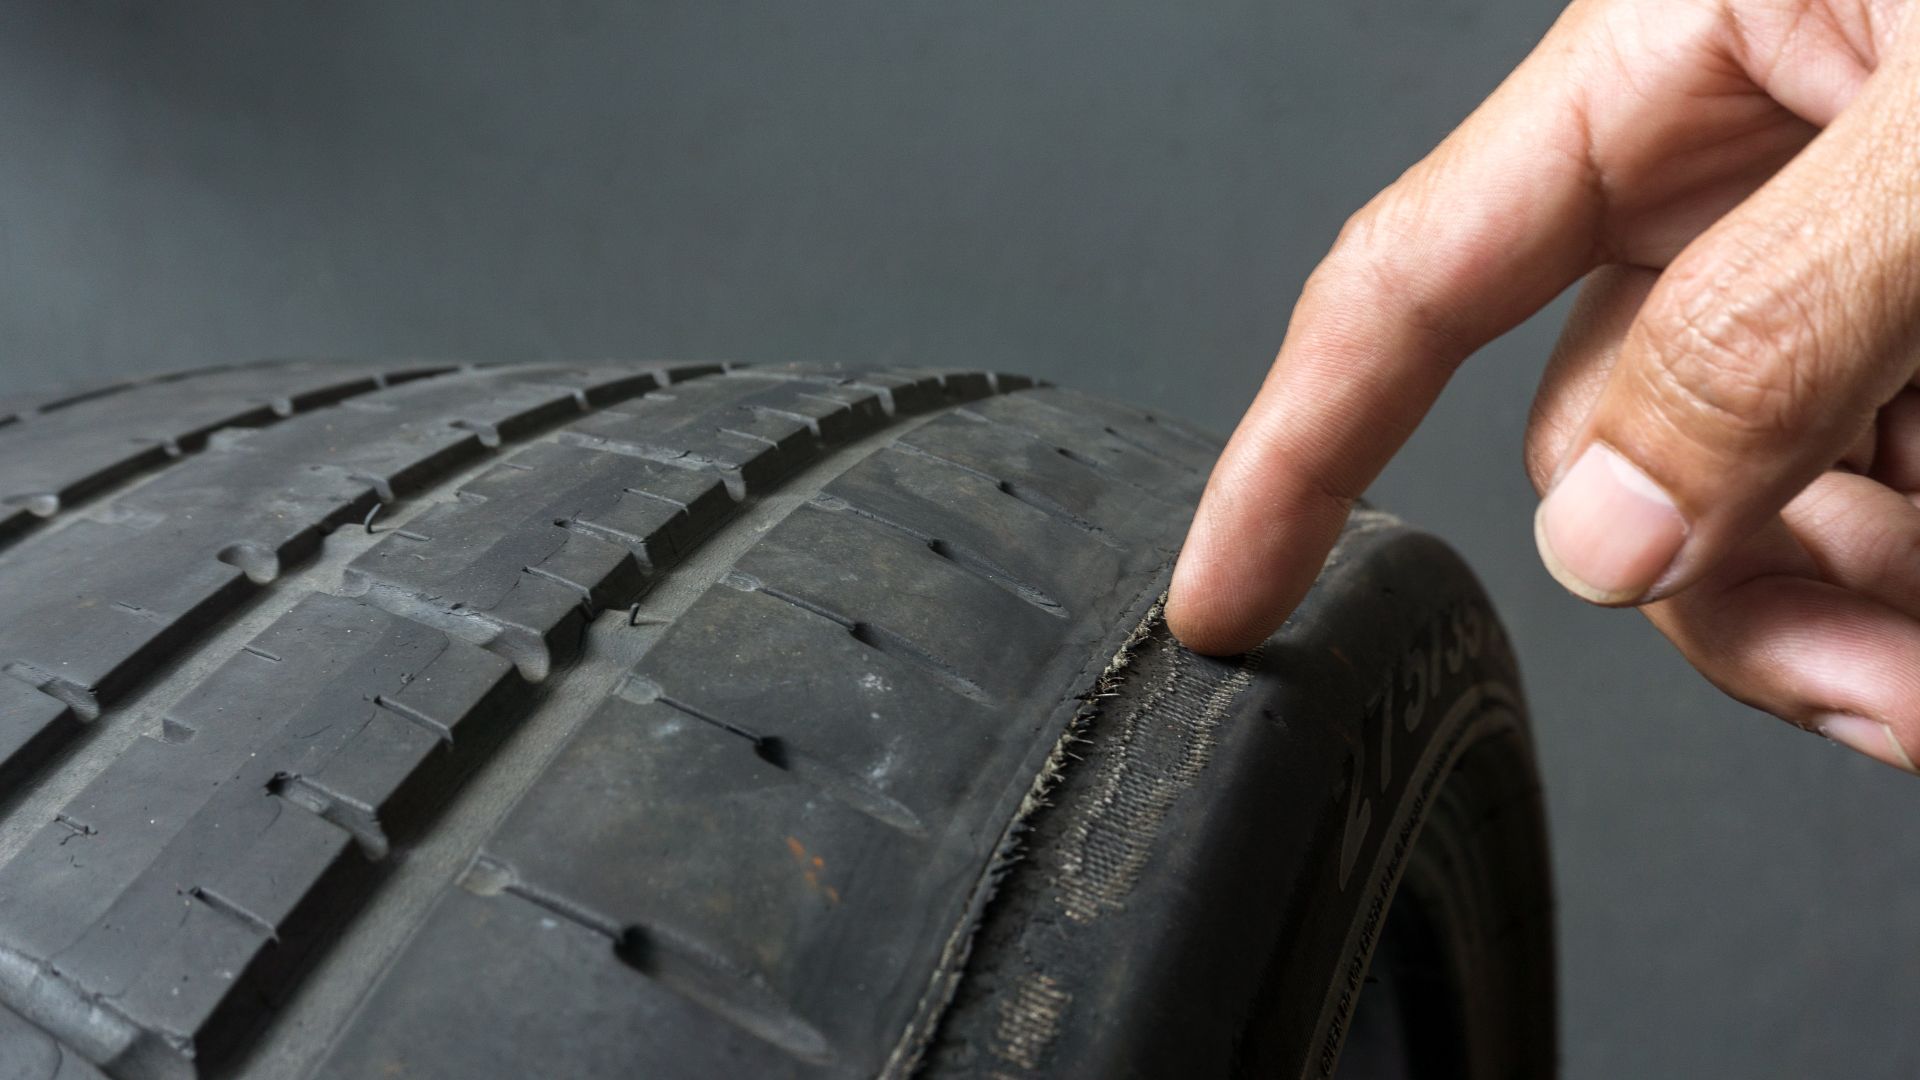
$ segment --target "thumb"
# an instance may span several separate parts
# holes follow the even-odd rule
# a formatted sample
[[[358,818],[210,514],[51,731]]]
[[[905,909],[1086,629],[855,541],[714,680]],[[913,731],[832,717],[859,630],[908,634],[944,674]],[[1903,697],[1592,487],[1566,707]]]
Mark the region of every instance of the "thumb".
[[[1633,604],[1657,600],[1685,588],[1845,453],[1875,414],[1912,376],[1920,332],[1920,223],[1913,210],[1920,190],[1907,163],[1914,149],[1915,106],[1885,91],[1914,86],[1910,65],[1891,65],[1878,73],[1860,100],[1761,190],[1689,245],[1663,274],[1626,336],[1607,385],[1560,465],[1536,517],[1536,535],[1546,566],[1566,588],[1597,604]]]

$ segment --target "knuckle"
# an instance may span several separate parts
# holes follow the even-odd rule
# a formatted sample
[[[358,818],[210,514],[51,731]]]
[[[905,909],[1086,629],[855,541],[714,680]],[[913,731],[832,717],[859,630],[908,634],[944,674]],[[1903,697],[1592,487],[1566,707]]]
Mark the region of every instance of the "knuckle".
[[[1398,254],[1410,238],[1405,228],[1395,220],[1391,197],[1384,194],[1346,219],[1328,254],[1309,280],[1308,288],[1349,287],[1361,289],[1390,288],[1405,277],[1407,269]]]
[[[1433,224],[1422,210],[1422,197],[1406,180],[1383,192],[1346,220],[1327,256],[1308,278],[1304,292],[1326,303],[1391,312],[1392,320],[1416,339],[1430,345],[1426,351],[1440,358],[1465,359],[1463,312],[1444,299],[1447,282],[1466,273],[1453,268],[1454,246],[1434,234]]]
[[[1371,257],[1377,253],[1393,250],[1395,238],[1404,239],[1403,215],[1397,208],[1401,201],[1394,189],[1389,187],[1345,220],[1336,238],[1333,250],[1336,255]]]
[[[1818,340],[1807,306],[1780,291],[1759,286],[1711,281],[1671,290],[1643,314],[1643,328],[1649,336],[1649,363],[1643,375],[1658,407],[1676,423],[1708,423],[1720,433],[1746,439],[1765,440],[1800,431],[1816,406],[1812,374],[1819,369]]]

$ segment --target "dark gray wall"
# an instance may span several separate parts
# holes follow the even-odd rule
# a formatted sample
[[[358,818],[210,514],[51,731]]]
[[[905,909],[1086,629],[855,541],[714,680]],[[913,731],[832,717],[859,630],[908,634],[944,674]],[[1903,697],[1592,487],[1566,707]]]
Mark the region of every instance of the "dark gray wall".
[[[260,354],[407,354],[481,358],[623,355],[994,364],[1109,393],[1227,429],[1277,346],[1293,293],[1346,214],[1430,145],[1519,59],[1552,18],[1551,5],[1510,0],[1339,0],[1333,3],[705,3],[669,5],[335,4],[309,7],[9,4],[0,15],[0,392]],[[1920,785],[1726,702],[1681,664],[1635,615],[1587,610],[1560,594],[1536,565],[1517,447],[1532,383],[1555,333],[1553,311],[1485,351],[1376,491],[1377,500],[1451,537],[1489,581],[1523,649],[1549,787],[1561,898],[1567,1076],[1889,1077],[1920,1075],[1920,831],[1911,826]]]

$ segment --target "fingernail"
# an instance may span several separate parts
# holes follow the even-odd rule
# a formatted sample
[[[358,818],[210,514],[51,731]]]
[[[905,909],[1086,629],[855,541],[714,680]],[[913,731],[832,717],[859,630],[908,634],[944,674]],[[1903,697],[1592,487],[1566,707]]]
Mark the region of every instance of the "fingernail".
[[[1687,535],[1688,525],[1665,490],[1613,449],[1597,442],[1590,444],[1550,491],[1536,512],[1536,540],[1545,566],[1565,588],[1590,601],[1603,604],[1629,603],[1645,595],[1676,557]]]
[[[1819,734],[1836,743],[1909,773],[1920,773],[1911,757],[1898,740],[1889,725],[1860,716],[1848,714],[1830,714],[1816,719],[1815,728]]]

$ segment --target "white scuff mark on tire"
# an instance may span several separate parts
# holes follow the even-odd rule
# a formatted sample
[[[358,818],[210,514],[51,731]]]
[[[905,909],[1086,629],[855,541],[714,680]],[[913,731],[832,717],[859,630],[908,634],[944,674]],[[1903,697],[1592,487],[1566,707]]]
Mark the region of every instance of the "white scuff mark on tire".
[[[1170,650],[1171,668],[1149,691],[1133,702],[1112,730],[1113,753],[1101,762],[1095,795],[1083,803],[1067,829],[1058,882],[1060,904],[1070,918],[1084,923],[1123,905],[1153,853],[1163,823],[1176,798],[1192,786],[1209,763],[1221,725],[1236,699],[1251,686],[1257,651],[1242,658],[1236,667],[1225,673],[1182,650]]]
[[[1031,971],[1020,979],[1012,994],[1002,1001],[992,1049],[994,1055],[1025,1070],[1038,1069],[1061,1028],[1062,1021],[1074,997],[1051,975]]]

